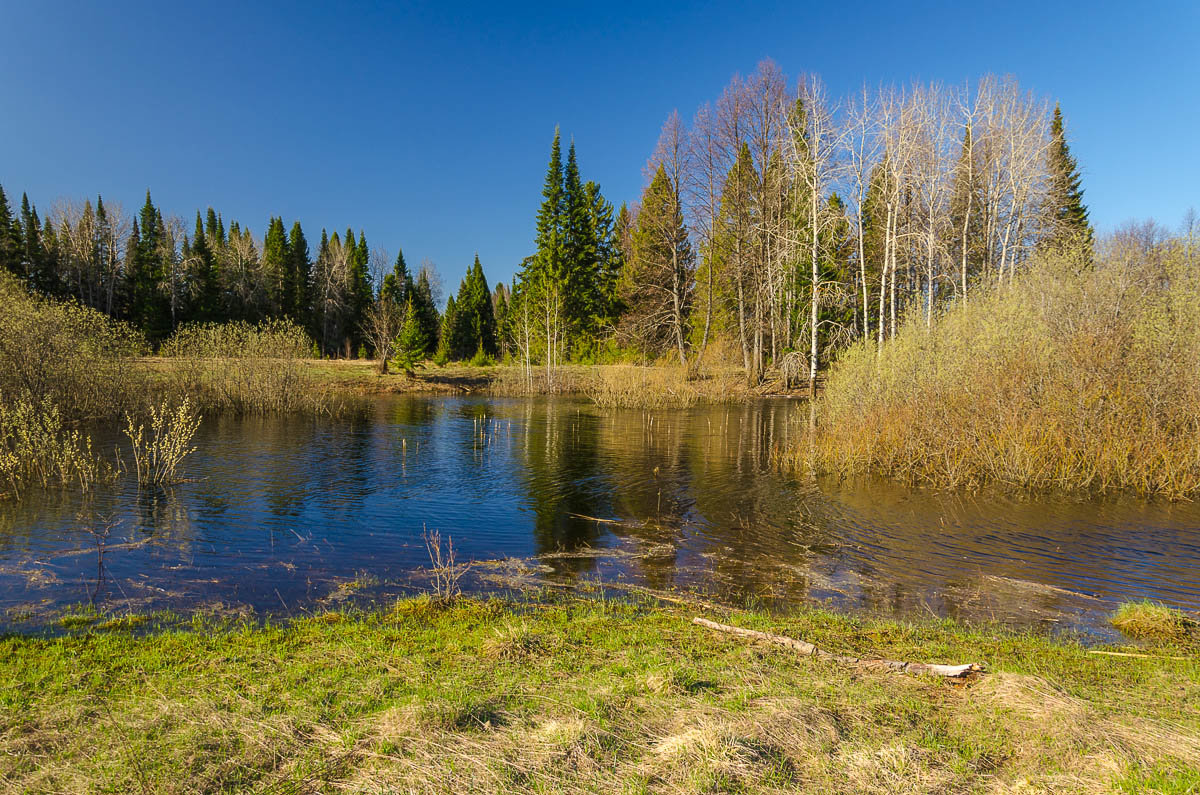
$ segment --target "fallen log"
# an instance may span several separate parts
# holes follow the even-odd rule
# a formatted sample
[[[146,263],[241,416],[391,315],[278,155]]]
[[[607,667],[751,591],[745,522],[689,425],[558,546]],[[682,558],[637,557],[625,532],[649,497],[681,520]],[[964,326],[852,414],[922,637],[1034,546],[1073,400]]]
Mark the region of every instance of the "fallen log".
[[[799,639],[722,624],[699,617],[694,617],[693,623],[718,631],[758,640],[764,641],[790,648],[802,655],[875,670],[914,674],[926,674],[952,678],[965,678],[975,674],[983,674],[983,665],[976,663],[952,665],[896,661],[884,659],[860,658],[834,654],[820,649],[815,645]]]

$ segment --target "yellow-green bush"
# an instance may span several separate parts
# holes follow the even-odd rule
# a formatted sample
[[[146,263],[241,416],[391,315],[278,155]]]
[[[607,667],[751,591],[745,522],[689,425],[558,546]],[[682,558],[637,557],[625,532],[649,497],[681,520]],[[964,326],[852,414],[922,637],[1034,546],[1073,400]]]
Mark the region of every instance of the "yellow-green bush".
[[[991,481],[1027,489],[1128,490],[1143,494],[1182,497],[1200,492],[1200,275],[1178,247],[1168,244],[1144,250],[1109,242],[1092,266],[1081,253],[1044,254],[1012,284],[977,290],[967,301],[951,304],[927,330],[923,316],[910,317],[899,334],[878,350],[870,340],[850,348],[834,365],[817,408],[818,427],[799,460],[821,470],[845,475],[875,473],[938,486],[973,487]]]
[[[15,403],[0,403],[0,496],[18,496],[30,486],[76,486],[86,491],[101,477],[111,472],[111,468],[102,462],[92,449],[90,437],[66,426],[58,408],[47,399],[38,404],[19,398]]]
[[[11,407],[23,400],[37,407],[47,404],[56,407],[64,423],[114,416],[140,398],[136,358],[145,348],[144,339],[128,325],[113,321],[101,313],[74,303],[49,300],[31,294],[10,274],[0,272],[0,401]]]
[[[231,411],[237,413],[260,413],[320,408],[329,400],[310,383],[302,360],[312,355],[313,342],[299,325],[283,320],[271,320],[252,325],[244,322],[217,324],[193,324],[182,327],[162,345],[160,355],[173,359],[169,374],[170,387],[189,396],[205,410]]]

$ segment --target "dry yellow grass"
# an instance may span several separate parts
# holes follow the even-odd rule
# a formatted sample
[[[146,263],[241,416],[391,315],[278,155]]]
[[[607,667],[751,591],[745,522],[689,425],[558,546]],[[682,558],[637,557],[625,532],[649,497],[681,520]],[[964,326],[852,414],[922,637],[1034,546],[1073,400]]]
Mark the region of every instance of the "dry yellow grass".
[[[879,473],[933,486],[972,487],[991,482],[1026,489],[1073,489],[1100,492],[1125,491],[1178,498],[1200,493],[1200,273],[1170,246],[1148,252],[1127,251],[1113,244],[1091,268],[1076,254],[1045,255],[1012,285],[977,291],[968,302],[951,305],[927,331],[922,317],[912,316],[899,334],[877,352],[873,343],[859,343],[836,362],[817,407],[818,427],[810,447],[797,455],[797,462],[839,474]]]

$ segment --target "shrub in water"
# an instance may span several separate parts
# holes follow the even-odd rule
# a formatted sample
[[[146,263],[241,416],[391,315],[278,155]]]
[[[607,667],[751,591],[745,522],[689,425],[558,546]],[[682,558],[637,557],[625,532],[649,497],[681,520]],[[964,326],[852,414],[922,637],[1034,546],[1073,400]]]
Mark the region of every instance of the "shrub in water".
[[[127,413],[125,432],[131,443],[139,485],[146,486],[162,486],[178,481],[178,466],[186,456],[196,449],[189,444],[200,424],[200,416],[194,413],[188,400],[184,399],[175,409],[165,402],[149,409],[149,431],[143,423],[136,423]]]
[[[48,398],[37,404],[20,398],[11,405],[0,403],[0,486],[6,496],[19,496],[27,486],[77,485],[86,490],[109,470],[93,452],[90,438],[79,431],[65,427],[60,411]]]

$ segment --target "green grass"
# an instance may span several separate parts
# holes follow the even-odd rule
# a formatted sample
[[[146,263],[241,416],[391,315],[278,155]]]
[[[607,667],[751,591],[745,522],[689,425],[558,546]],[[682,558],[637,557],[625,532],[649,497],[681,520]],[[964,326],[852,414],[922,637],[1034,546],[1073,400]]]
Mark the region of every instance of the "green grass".
[[[128,620],[58,638],[0,637],[0,790],[27,792],[463,792],[755,792],[1192,791],[1200,773],[1200,668],[1192,647],[1187,660],[1098,657],[1076,644],[988,627],[859,619],[814,609],[779,618],[746,612],[714,617],[730,623],[802,637],[832,651],[932,662],[984,661],[990,672],[969,686],[818,661],[694,626],[691,612],[640,604],[546,597],[548,601],[461,600],[441,608],[426,598],[404,600],[387,612],[335,612],[264,626],[193,619],[190,624],[143,633]]]
[[[1200,792],[1200,772],[1194,769],[1179,769],[1163,765],[1147,767],[1135,765],[1122,777],[1117,782],[1118,791],[1128,793],[1164,793],[1164,795],[1193,795]]]
[[[1196,630],[1198,623],[1189,618],[1181,611],[1160,603],[1147,600],[1122,603],[1110,620],[1112,625],[1131,638],[1164,642],[1179,641],[1187,641]]]

